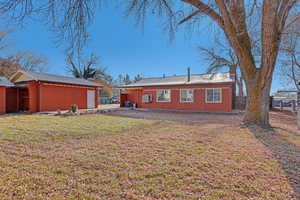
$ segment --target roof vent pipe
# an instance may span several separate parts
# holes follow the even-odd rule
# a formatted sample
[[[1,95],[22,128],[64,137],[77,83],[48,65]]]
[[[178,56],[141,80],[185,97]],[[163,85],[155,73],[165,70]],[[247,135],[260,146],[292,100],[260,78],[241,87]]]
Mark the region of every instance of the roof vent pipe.
[[[190,82],[191,80],[191,72],[189,71],[191,71],[189,66],[187,69],[187,82]]]

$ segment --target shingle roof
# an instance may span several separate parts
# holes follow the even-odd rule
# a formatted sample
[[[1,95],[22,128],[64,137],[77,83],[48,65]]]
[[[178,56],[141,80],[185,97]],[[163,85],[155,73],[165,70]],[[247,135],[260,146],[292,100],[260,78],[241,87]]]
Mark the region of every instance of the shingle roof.
[[[50,74],[35,72],[25,72],[36,80],[43,81],[59,83],[64,83],[77,85],[90,86],[98,87],[102,85],[99,84],[88,80],[82,79],[69,77],[61,76]]]
[[[235,81],[230,77],[230,73],[216,73],[214,74],[205,74],[191,75],[191,79],[188,83],[188,79],[186,75],[182,76],[172,76],[156,78],[145,78],[135,83],[123,86],[124,87],[133,87],[154,86],[158,86],[179,85],[189,85],[200,84],[221,83],[231,83]]]
[[[4,77],[0,77],[0,86],[11,87],[15,86],[13,85],[15,84],[11,83],[8,79]]]

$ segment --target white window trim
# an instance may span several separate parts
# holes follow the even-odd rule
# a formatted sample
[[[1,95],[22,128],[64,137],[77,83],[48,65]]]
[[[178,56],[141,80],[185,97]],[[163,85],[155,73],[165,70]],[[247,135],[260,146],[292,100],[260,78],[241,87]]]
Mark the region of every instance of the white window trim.
[[[185,89],[180,89],[180,99],[180,103],[193,103],[194,101],[194,89],[184,88]],[[184,90],[192,90],[193,96],[192,101],[182,101],[182,93],[181,92]]]
[[[171,102],[171,89],[159,89],[157,90],[156,91],[156,102]],[[160,91],[164,91],[167,90],[170,92],[170,96],[169,100],[165,101],[159,101],[158,98],[158,92]]]
[[[205,102],[208,103],[222,103],[222,88],[206,88],[205,93]],[[213,97],[213,101],[208,101],[207,96],[208,98],[207,92],[208,90],[212,90],[210,89],[215,90],[217,89],[220,90],[220,101],[214,101],[214,99]],[[213,92],[214,94],[214,91]]]

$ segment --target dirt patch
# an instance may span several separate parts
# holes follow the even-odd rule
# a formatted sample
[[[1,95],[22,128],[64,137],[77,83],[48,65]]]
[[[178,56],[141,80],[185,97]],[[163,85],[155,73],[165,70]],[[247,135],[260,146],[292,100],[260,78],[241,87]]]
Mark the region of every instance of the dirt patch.
[[[241,115],[239,114],[222,114],[198,113],[176,112],[154,111],[131,110],[119,110],[108,114],[114,115],[138,118],[157,120],[163,120],[178,121],[188,123],[201,123],[199,124],[215,123],[220,124],[235,125],[239,124],[241,120]]]
[[[137,118],[148,119],[161,120],[178,121],[186,123],[210,124],[221,124],[234,125],[238,125],[242,122],[243,113],[235,114],[226,114],[204,113],[198,113],[178,112],[156,111],[131,110],[130,110],[116,110],[108,115],[113,115],[130,117]],[[295,114],[288,112],[270,111],[270,122],[273,127],[290,131],[295,132],[299,132],[297,126],[297,119]]]

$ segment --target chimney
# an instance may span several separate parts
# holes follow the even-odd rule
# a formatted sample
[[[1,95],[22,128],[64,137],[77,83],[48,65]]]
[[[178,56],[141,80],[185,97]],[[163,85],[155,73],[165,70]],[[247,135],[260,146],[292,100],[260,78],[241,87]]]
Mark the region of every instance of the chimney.
[[[190,67],[188,67],[187,70],[187,82],[190,82],[191,80],[191,76]]]

